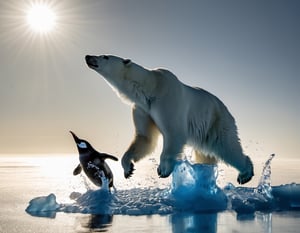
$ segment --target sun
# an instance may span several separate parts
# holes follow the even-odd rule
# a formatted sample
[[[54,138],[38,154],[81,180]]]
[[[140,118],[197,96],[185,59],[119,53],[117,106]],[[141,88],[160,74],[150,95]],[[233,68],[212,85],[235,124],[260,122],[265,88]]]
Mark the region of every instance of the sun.
[[[47,33],[54,29],[56,22],[56,15],[52,8],[46,4],[38,3],[40,4],[35,4],[30,7],[27,12],[27,22],[31,30],[35,32],[42,33]]]

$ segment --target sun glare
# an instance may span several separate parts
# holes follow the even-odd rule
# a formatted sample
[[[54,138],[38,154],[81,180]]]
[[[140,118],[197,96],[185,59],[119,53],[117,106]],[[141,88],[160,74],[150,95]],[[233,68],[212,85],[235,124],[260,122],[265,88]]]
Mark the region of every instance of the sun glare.
[[[56,15],[52,9],[47,5],[45,4],[35,4],[30,7],[27,13],[27,22],[29,26],[33,31],[41,33],[46,33],[50,31],[55,27],[56,19]]]

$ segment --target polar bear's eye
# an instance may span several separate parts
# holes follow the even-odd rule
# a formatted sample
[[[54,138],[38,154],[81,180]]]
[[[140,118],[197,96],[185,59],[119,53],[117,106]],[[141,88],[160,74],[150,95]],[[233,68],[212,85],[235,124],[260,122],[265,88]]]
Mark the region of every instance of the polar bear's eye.
[[[130,59],[126,59],[124,60],[123,61],[124,65],[127,65],[131,63],[131,60]]]
[[[108,60],[109,58],[109,57],[105,55],[104,54],[103,59]]]

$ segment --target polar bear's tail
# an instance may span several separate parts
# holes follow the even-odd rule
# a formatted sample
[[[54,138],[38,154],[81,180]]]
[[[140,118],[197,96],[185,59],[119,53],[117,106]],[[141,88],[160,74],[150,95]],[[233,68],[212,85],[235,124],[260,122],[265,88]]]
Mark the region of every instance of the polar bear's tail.
[[[246,170],[242,172],[240,172],[238,176],[237,181],[240,184],[244,184],[250,181],[254,175],[253,168],[253,164],[251,160],[247,155],[245,159],[246,160],[245,163]]]

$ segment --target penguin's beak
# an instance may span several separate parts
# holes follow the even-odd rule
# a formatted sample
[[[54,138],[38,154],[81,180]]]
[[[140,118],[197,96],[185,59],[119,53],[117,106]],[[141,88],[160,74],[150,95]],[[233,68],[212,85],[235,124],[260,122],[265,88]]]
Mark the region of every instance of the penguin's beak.
[[[76,134],[71,131],[69,131],[72,135],[76,143],[76,144],[80,143],[81,140],[75,135]]]

